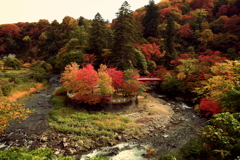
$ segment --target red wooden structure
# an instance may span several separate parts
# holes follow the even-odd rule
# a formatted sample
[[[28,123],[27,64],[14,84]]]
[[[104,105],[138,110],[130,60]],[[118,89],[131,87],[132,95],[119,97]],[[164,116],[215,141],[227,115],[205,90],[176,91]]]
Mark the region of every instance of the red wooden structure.
[[[145,77],[141,77],[137,78],[137,80],[142,81],[162,81],[160,77],[153,77],[143,76]]]

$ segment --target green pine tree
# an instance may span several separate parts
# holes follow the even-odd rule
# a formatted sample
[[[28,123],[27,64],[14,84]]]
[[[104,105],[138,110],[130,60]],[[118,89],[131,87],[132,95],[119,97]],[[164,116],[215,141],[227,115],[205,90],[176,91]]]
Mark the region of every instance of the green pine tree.
[[[146,6],[146,13],[144,18],[142,22],[142,25],[145,27],[144,32],[144,38],[153,37],[157,37],[157,28],[159,23],[159,19],[160,17],[158,11],[158,6],[156,5],[155,4],[154,0],[150,0],[149,3],[150,4]]]
[[[90,52],[95,54],[98,62],[102,62],[101,54],[103,53],[103,49],[107,49],[110,48],[110,41],[112,41],[111,36],[111,34],[108,28],[107,28],[105,23],[103,19],[99,13],[97,13],[94,18],[92,24],[92,28],[90,28],[89,48],[89,52]]]
[[[117,14],[117,19],[115,24],[113,28],[114,36],[114,43],[112,51],[113,51],[112,63],[121,70],[123,70],[131,68],[136,65],[137,61],[133,44],[134,43],[141,41],[141,32],[138,26],[136,21],[133,18],[132,12],[130,9],[130,5],[125,1],[119,10]]]
[[[166,53],[165,54],[165,58],[164,56],[165,60],[164,59],[165,63],[164,62],[165,67],[170,68],[170,64],[171,60],[173,60],[177,58],[177,54],[176,50],[174,46],[174,42],[176,33],[176,31],[174,27],[175,23],[174,24],[174,20],[171,15],[167,20],[166,35],[165,33],[164,42],[164,49]]]
[[[80,16],[78,21],[78,25],[81,26],[85,25],[84,24],[84,17]]]

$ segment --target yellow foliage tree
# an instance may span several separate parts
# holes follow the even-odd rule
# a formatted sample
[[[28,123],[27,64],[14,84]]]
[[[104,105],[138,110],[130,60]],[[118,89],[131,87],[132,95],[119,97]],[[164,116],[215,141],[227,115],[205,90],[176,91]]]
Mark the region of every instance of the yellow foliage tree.
[[[33,113],[28,109],[26,109],[25,110],[24,105],[16,103],[1,102],[0,105],[0,134],[2,134],[6,128],[14,119],[19,119],[17,118],[24,120],[27,118],[29,113]]]
[[[101,63],[100,68],[98,71],[98,76],[100,80],[99,85],[99,86],[101,90],[101,94],[104,95],[113,94],[114,92],[114,88],[112,86],[112,80],[111,76],[107,73],[107,66],[102,64]]]

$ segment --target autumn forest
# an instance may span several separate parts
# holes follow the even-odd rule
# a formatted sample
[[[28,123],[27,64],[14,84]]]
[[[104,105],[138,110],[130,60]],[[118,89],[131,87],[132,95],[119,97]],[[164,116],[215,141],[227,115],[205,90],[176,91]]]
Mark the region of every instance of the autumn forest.
[[[86,19],[80,15],[79,20],[66,15],[60,23],[55,20],[53,22],[43,19],[33,23],[21,22],[10,24],[0,24],[0,66],[12,67],[17,70],[19,65],[27,68],[32,66],[36,73],[43,73],[44,77],[36,75],[38,81],[48,77],[50,70],[61,75],[62,86],[69,92],[76,94],[75,100],[79,102],[94,105],[98,103],[106,103],[109,99],[109,95],[121,94],[127,97],[136,96],[147,89],[135,78],[139,76],[160,77],[161,82],[158,87],[162,92],[174,96],[182,96],[182,98],[195,104],[195,109],[210,119],[209,124],[204,130],[202,136],[208,146],[204,146],[198,155],[194,155],[197,160],[204,153],[212,157],[216,156],[222,159],[230,159],[239,158],[240,140],[240,98],[240,0],[163,0],[159,2],[150,0],[149,4],[135,11],[131,11],[131,5],[126,0],[116,13],[116,18],[110,22],[104,20],[100,13],[96,13],[94,19]],[[215,152],[213,154],[203,152],[205,147]],[[11,54],[16,56],[11,61]],[[87,76],[89,80],[82,80]],[[96,84],[101,86],[96,88]],[[89,95],[91,93],[99,93]]]

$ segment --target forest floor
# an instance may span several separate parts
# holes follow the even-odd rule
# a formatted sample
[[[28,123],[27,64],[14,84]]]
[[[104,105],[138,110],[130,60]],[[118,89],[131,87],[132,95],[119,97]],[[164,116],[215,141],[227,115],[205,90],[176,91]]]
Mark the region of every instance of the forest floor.
[[[179,101],[167,100],[152,92],[147,98],[139,97],[139,106],[121,114],[121,115],[129,118],[136,123],[142,125],[144,132],[138,136],[130,137],[124,137],[124,135],[115,135],[119,142],[135,142],[149,145],[152,148],[156,150],[155,156],[161,154],[167,153],[169,151],[178,149],[184,145],[192,137],[197,136],[198,132],[205,124],[206,119],[197,116],[192,107],[188,107]],[[24,146],[33,149],[41,147],[47,147],[51,144],[56,147],[54,150],[56,155],[62,154],[65,155],[72,155],[77,154],[75,148],[69,148],[71,141],[68,141],[65,135],[57,132],[55,137],[47,137],[46,134],[49,128],[47,118],[48,112],[54,108],[51,102],[51,95],[55,88],[60,85],[59,80],[59,76],[55,75],[49,80],[50,87],[38,93],[30,100],[25,105],[25,107],[35,111],[26,120],[19,123],[16,121],[12,122],[10,126],[5,130],[4,135],[0,137],[0,149],[12,146]],[[89,151],[95,149],[89,147]],[[45,134],[45,136],[41,135]]]

